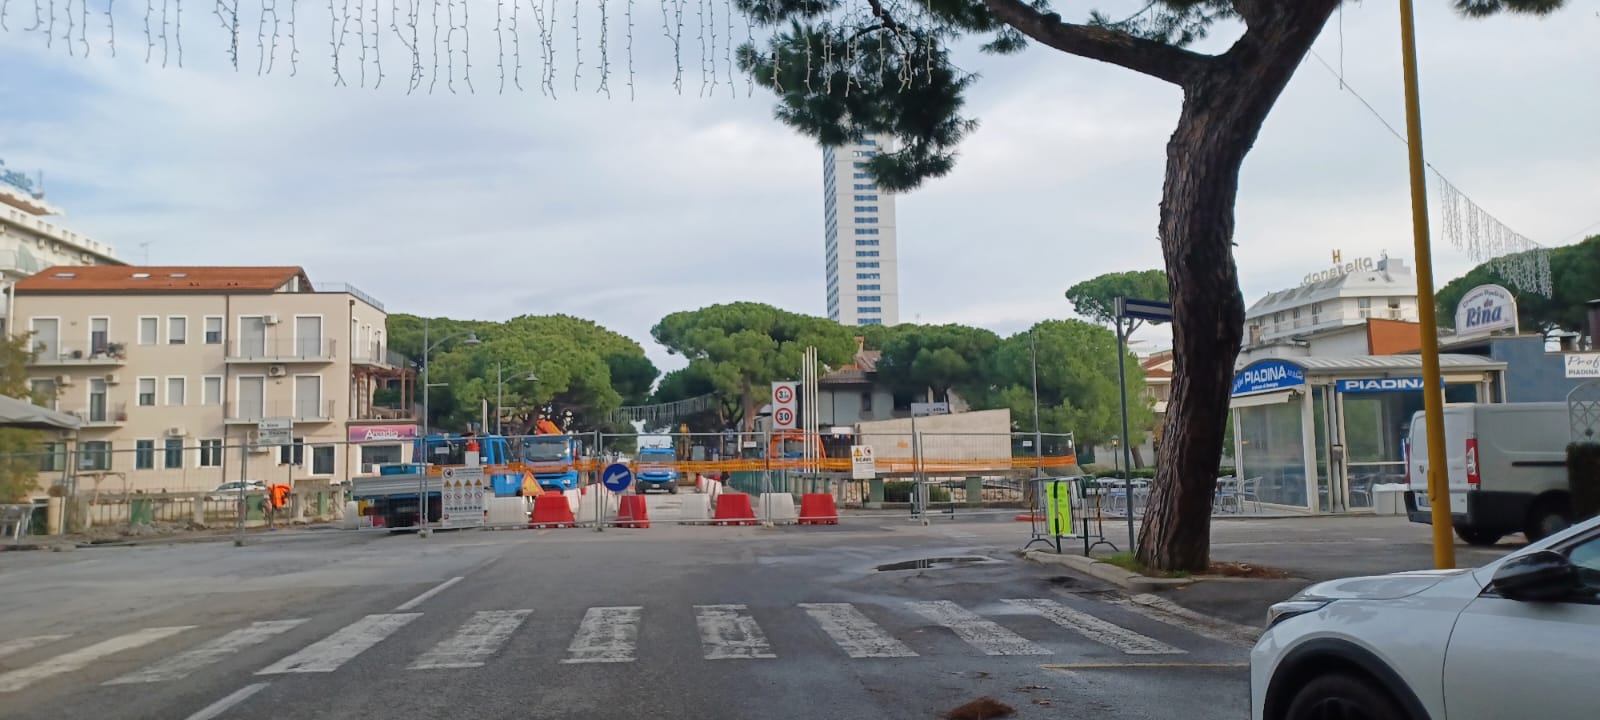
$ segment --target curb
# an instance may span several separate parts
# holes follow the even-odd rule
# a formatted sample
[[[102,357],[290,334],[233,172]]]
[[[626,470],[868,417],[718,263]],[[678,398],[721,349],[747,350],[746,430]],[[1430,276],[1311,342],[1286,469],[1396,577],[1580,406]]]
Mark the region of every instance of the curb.
[[[1157,578],[1145,576],[1124,569],[1115,565],[1086,557],[1073,555],[1059,555],[1036,550],[1023,553],[1025,559],[1042,564],[1065,566],[1132,591],[1139,592],[1148,592],[1166,590],[1186,586],[1195,582],[1194,578]]]

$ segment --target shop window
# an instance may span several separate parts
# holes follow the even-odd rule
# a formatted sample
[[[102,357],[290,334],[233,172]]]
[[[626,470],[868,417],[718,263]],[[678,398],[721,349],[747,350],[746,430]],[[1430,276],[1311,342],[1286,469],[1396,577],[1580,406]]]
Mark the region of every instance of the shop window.
[[[1302,411],[1301,401],[1290,401],[1237,409],[1240,444],[1239,472],[1243,478],[1260,478],[1258,492],[1261,502],[1296,507],[1307,507]]]

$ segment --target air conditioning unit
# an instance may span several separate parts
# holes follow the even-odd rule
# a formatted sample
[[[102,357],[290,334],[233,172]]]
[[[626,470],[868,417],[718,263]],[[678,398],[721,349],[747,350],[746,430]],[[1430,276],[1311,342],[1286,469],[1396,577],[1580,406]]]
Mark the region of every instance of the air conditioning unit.
[[[275,364],[268,367],[268,377],[284,377],[287,373],[287,369],[285,365],[279,364]]]
[[[277,314],[268,314],[263,317],[263,323],[266,325],[276,325],[280,322]]]
[[[105,382],[109,385],[116,385],[120,383],[120,376],[116,374],[107,374],[104,378]]]
[[[174,426],[166,429],[165,433],[167,436],[178,437],[182,437],[187,435],[187,431],[182,426]]]
[[[365,475],[371,475],[377,473],[377,465],[369,463],[362,463],[360,472]]]
[[[55,379],[55,384],[59,387],[65,387],[73,385],[73,378],[69,375],[58,375]]]

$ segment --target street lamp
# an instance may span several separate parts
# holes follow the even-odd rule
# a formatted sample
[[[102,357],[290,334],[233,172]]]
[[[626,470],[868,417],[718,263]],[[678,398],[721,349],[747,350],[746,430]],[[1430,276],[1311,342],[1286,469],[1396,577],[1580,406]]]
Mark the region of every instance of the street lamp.
[[[503,386],[504,382],[503,373],[503,364],[496,362],[497,374],[496,428],[496,435],[503,437],[503,424],[502,420],[503,404]],[[530,382],[537,382],[539,379],[536,374],[530,371],[527,374],[524,379]]]
[[[422,421],[422,441],[419,446],[423,453],[422,463],[425,469],[419,481],[419,535],[426,538],[429,534],[426,526],[428,511],[428,502],[426,489],[427,467],[430,463],[427,441],[430,423],[430,397],[429,366],[432,351],[447,341],[462,335],[466,336],[460,343],[466,346],[475,346],[481,344],[475,333],[468,331],[457,332],[446,336],[438,341],[430,343],[429,319],[424,317],[424,333],[422,367],[422,380],[424,399],[424,411]]]

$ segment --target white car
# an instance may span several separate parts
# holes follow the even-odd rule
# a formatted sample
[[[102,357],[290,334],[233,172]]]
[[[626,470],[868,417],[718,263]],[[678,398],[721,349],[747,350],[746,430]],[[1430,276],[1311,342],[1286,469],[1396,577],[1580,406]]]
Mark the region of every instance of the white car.
[[[1267,629],[1251,653],[1250,678],[1253,720],[1592,720],[1600,715],[1594,684],[1600,680],[1600,517],[1575,526],[1479,569],[1410,572],[1321,582],[1270,608]]]
[[[265,483],[258,481],[250,481],[243,483],[236,481],[222,483],[207,496],[208,500],[218,501],[235,500],[239,497],[241,483],[247,485],[244,489],[247,494],[264,493],[268,490]]]

